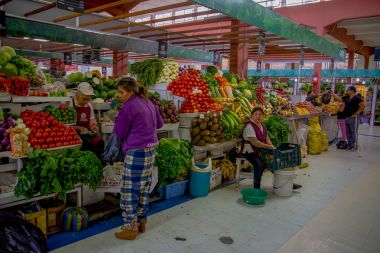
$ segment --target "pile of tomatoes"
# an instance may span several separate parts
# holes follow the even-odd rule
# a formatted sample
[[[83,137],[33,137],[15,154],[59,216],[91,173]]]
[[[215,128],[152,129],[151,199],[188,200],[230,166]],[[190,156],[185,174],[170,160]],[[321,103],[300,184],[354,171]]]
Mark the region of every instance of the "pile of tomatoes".
[[[187,100],[181,105],[180,111],[181,113],[204,112],[211,110],[215,107],[214,103],[210,97],[208,88],[206,84],[206,80],[200,80],[200,74],[198,70],[192,70],[187,70],[173,81],[170,84],[167,89],[173,92],[174,95],[182,97]]]
[[[21,113],[21,117],[25,124],[27,128],[30,128],[31,130],[29,137],[29,141],[33,149],[47,149],[80,144],[81,140],[76,132],[74,128],[66,126],[58,121],[52,116],[45,112],[35,112],[30,110],[26,110]]]

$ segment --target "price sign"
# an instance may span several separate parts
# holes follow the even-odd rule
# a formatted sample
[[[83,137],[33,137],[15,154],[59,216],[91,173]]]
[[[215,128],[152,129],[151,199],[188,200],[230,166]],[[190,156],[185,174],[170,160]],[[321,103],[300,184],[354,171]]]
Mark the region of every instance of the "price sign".
[[[259,33],[259,43],[258,54],[260,55],[264,55],[265,53],[265,33],[261,31]]]
[[[107,77],[107,67],[103,66],[102,67],[102,75],[105,77]]]
[[[6,18],[5,11],[1,10],[0,11],[0,37],[5,37],[6,35]]]
[[[91,64],[91,57],[92,51],[90,50],[85,50],[87,51],[83,51],[83,63],[86,64]]]
[[[262,62],[260,59],[257,63],[257,73],[261,73],[262,67]]]
[[[84,13],[84,0],[57,0],[57,8],[66,10],[79,13]]]
[[[161,41],[159,41],[158,44],[158,57],[161,58],[167,58],[167,54],[168,46],[167,42]]]
[[[67,52],[65,53],[64,54],[64,65],[72,65],[72,53]]]

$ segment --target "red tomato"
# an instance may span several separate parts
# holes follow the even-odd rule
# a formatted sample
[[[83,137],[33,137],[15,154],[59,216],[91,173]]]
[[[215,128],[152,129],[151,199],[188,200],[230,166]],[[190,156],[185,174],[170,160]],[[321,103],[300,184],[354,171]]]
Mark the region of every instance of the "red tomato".
[[[68,146],[69,144],[66,140],[64,143],[63,141],[63,146]]]
[[[32,125],[31,123],[32,128],[37,129],[40,127],[40,123],[39,122],[34,120],[33,122],[32,120]]]
[[[45,143],[45,140],[41,138],[42,139],[38,139],[38,144],[39,144],[41,145]]]
[[[41,149],[47,149],[49,146],[47,144],[43,144],[41,147],[43,148]]]
[[[53,139],[55,143],[60,142],[60,137],[54,137]]]
[[[41,147],[41,146],[37,144],[32,148],[36,149],[40,149]]]
[[[75,145],[76,143],[76,141],[72,140],[71,142],[70,140],[70,145]]]
[[[40,124],[41,128],[43,128],[44,129],[49,127],[49,122],[45,120],[42,120]]]
[[[58,126],[60,124],[59,121],[58,121],[54,119],[55,120],[52,120],[51,124],[54,126]]]
[[[54,138],[54,137],[58,136],[56,134],[56,132],[51,131],[50,133],[50,137]]]
[[[66,138],[67,141],[72,141],[73,138],[71,137],[73,136],[67,135]]]
[[[51,122],[56,119],[52,116],[49,116],[47,120],[50,122]]]
[[[61,142],[57,142],[56,145],[58,147],[62,146],[62,143]]]
[[[55,148],[57,146],[55,144],[51,143],[47,146],[50,148]]]
[[[58,132],[58,128],[57,127],[53,127],[51,128],[53,132],[57,133]]]
[[[61,143],[62,142],[66,142],[66,138],[67,137],[63,136],[61,137],[60,138]]]
[[[32,137],[31,139],[30,137],[29,143],[30,141],[31,145],[35,145],[38,144],[38,140],[36,138]]]
[[[59,130],[56,135],[57,137],[61,137],[62,135],[62,134]]]
[[[50,133],[52,131],[51,128],[46,128],[45,131],[46,132]]]
[[[49,138],[46,138],[46,143],[50,144],[51,142],[52,144],[53,140],[51,137],[47,137]]]
[[[37,137],[35,138],[39,138],[38,139],[42,137],[42,136],[41,132],[37,132],[35,136]]]
[[[49,137],[51,135],[47,132],[44,132],[42,135],[43,138],[45,139]]]

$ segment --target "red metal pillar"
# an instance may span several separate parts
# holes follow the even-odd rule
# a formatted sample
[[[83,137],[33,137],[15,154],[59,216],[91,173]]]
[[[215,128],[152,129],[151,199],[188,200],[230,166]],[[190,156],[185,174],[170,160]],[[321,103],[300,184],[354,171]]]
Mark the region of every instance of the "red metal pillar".
[[[54,68],[58,71],[65,71],[65,69],[64,60],[59,58],[54,58],[50,59],[50,67],[51,69]]]
[[[294,70],[295,68],[295,63],[291,63],[291,69]]]
[[[113,78],[119,77],[127,74],[128,66],[128,52],[121,51],[117,50],[114,50],[113,53]]]
[[[364,55],[364,69],[368,69],[369,67],[369,60],[370,56],[368,55]]]
[[[315,93],[318,94],[320,91],[320,85],[322,74],[322,63],[314,63],[314,71],[318,76],[318,81],[317,85],[313,87]]]
[[[348,62],[347,69],[354,69],[354,58],[355,52],[353,50],[349,50],[351,51],[348,51]],[[351,77],[347,78],[347,83],[351,84],[352,82]]]
[[[230,66],[229,68],[231,73],[237,74],[239,77],[243,78],[247,78],[248,66],[248,48],[249,44],[247,43],[231,43],[230,46]],[[238,20],[233,20],[231,23],[232,26],[241,24],[242,23]],[[242,28],[237,28],[240,30],[244,31],[244,27],[240,27]]]
[[[270,69],[270,65],[271,64],[267,63],[265,65],[265,70],[270,70],[271,68]]]

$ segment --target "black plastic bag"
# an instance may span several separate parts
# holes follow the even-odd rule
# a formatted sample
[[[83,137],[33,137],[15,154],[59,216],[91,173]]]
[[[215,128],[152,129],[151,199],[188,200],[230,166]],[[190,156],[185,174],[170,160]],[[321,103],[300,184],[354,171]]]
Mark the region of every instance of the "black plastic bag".
[[[124,155],[123,153],[121,140],[117,137],[115,133],[112,133],[109,139],[106,144],[103,155],[103,161],[107,163],[112,164],[116,162],[123,162],[124,160]]]
[[[47,247],[46,238],[40,229],[35,226],[27,221],[19,217],[12,214],[6,212],[0,211],[0,253],[43,253],[47,252]]]
[[[331,93],[325,93],[324,95],[323,93],[322,99],[322,103],[327,104],[329,104],[331,100]]]

